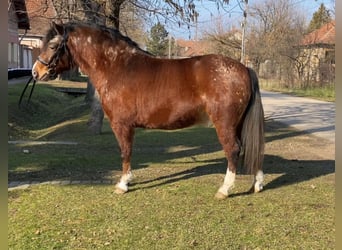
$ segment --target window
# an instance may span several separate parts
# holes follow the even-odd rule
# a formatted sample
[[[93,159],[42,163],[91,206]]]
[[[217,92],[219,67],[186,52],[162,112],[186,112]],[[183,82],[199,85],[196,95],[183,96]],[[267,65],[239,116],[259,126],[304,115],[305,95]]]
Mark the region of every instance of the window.
[[[11,49],[12,49],[11,43],[8,43],[8,62],[12,62],[12,53]]]

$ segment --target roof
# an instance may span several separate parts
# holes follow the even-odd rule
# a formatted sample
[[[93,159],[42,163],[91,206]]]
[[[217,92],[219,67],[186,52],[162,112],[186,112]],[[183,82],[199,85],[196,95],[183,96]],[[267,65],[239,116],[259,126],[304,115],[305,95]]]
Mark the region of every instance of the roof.
[[[325,44],[334,45],[335,43],[335,34],[336,36],[335,27],[335,20],[325,24],[320,28],[315,30],[304,37],[301,43],[301,45],[306,45]]]
[[[189,57],[206,54],[207,52],[207,47],[208,47],[204,41],[200,41],[186,40],[180,39],[176,41],[177,45],[177,47],[181,48],[181,51],[179,51],[180,55],[179,56]]]
[[[18,20],[18,28],[21,29],[26,29],[24,30],[30,29],[30,27],[29,16],[28,18],[26,7],[25,0],[12,0],[12,2],[14,6],[15,12],[17,16]]]

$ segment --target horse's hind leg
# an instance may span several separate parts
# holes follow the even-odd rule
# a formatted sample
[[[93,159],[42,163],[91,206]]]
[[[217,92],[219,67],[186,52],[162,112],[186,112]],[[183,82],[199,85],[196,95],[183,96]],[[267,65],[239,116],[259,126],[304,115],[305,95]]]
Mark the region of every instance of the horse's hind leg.
[[[264,175],[263,171],[260,168],[255,175],[254,177],[254,181],[252,186],[250,190],[251,193],[254,192],[256,193],[262,191],[263,187]]]
[[[133,140],[134,136],[134,128],[127,127],[114,125],[112,127],[118,141],[120,147],[122,160],[122,175],[119,182],[116,184],[115,189],[115,193],[120,194],[126,193],[128,190],[128,185],[130,181],[131,181],[133,176],[131,172],[130,158],[131,158]]]
[[[228,197],[228,193],[231,188],[234,184],[236,176],[236,171],[238,163],[239,156],[240,150],[239,140],[236,136],[236,128],[227,128],[223,126],[219,126],[218,124],[215,124],[217,132],[218,138],[222,146],[228,161],[227,171],[225,176],[223,185],[220,187],[215,196],[216,198],[221,199]]]

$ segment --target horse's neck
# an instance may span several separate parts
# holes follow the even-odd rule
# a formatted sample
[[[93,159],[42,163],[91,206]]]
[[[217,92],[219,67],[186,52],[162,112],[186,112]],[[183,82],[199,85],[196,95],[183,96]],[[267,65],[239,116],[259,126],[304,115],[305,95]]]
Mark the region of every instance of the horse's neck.
[[[103,39],[99,39],[98,34],[94,33],[94,35],[85,35],[76,33],[74,36],[69,37],[70,41],[69,48],[73,58],[80,68],[82,72],[88,75],[93,81],[96,86],[96,80],[101,81],[101,78],[104,79],[109,77],[105,74],[111,74],[110,77],[115,79],[115,73],[124,70],[120,67],[124,67],[125,61],[127,62],[132,55],[138,51],[122,41],[118,42],[118,44],[110,42],[106,44]]]

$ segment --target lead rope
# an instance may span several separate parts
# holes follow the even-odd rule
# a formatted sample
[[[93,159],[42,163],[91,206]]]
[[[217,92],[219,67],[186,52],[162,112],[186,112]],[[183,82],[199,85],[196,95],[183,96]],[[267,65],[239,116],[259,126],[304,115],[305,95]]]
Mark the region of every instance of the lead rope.
[[[26,90],[31,81],[32,81],[33,77],[32,75],[26,84],[21,94],[18,105],[20,110],[22,100],[25,92],[26,92]],[[34,89],[36,82],[36,80],[33,80],[33,82],[30,93],[27,103],[27,104],[29,103]]]

